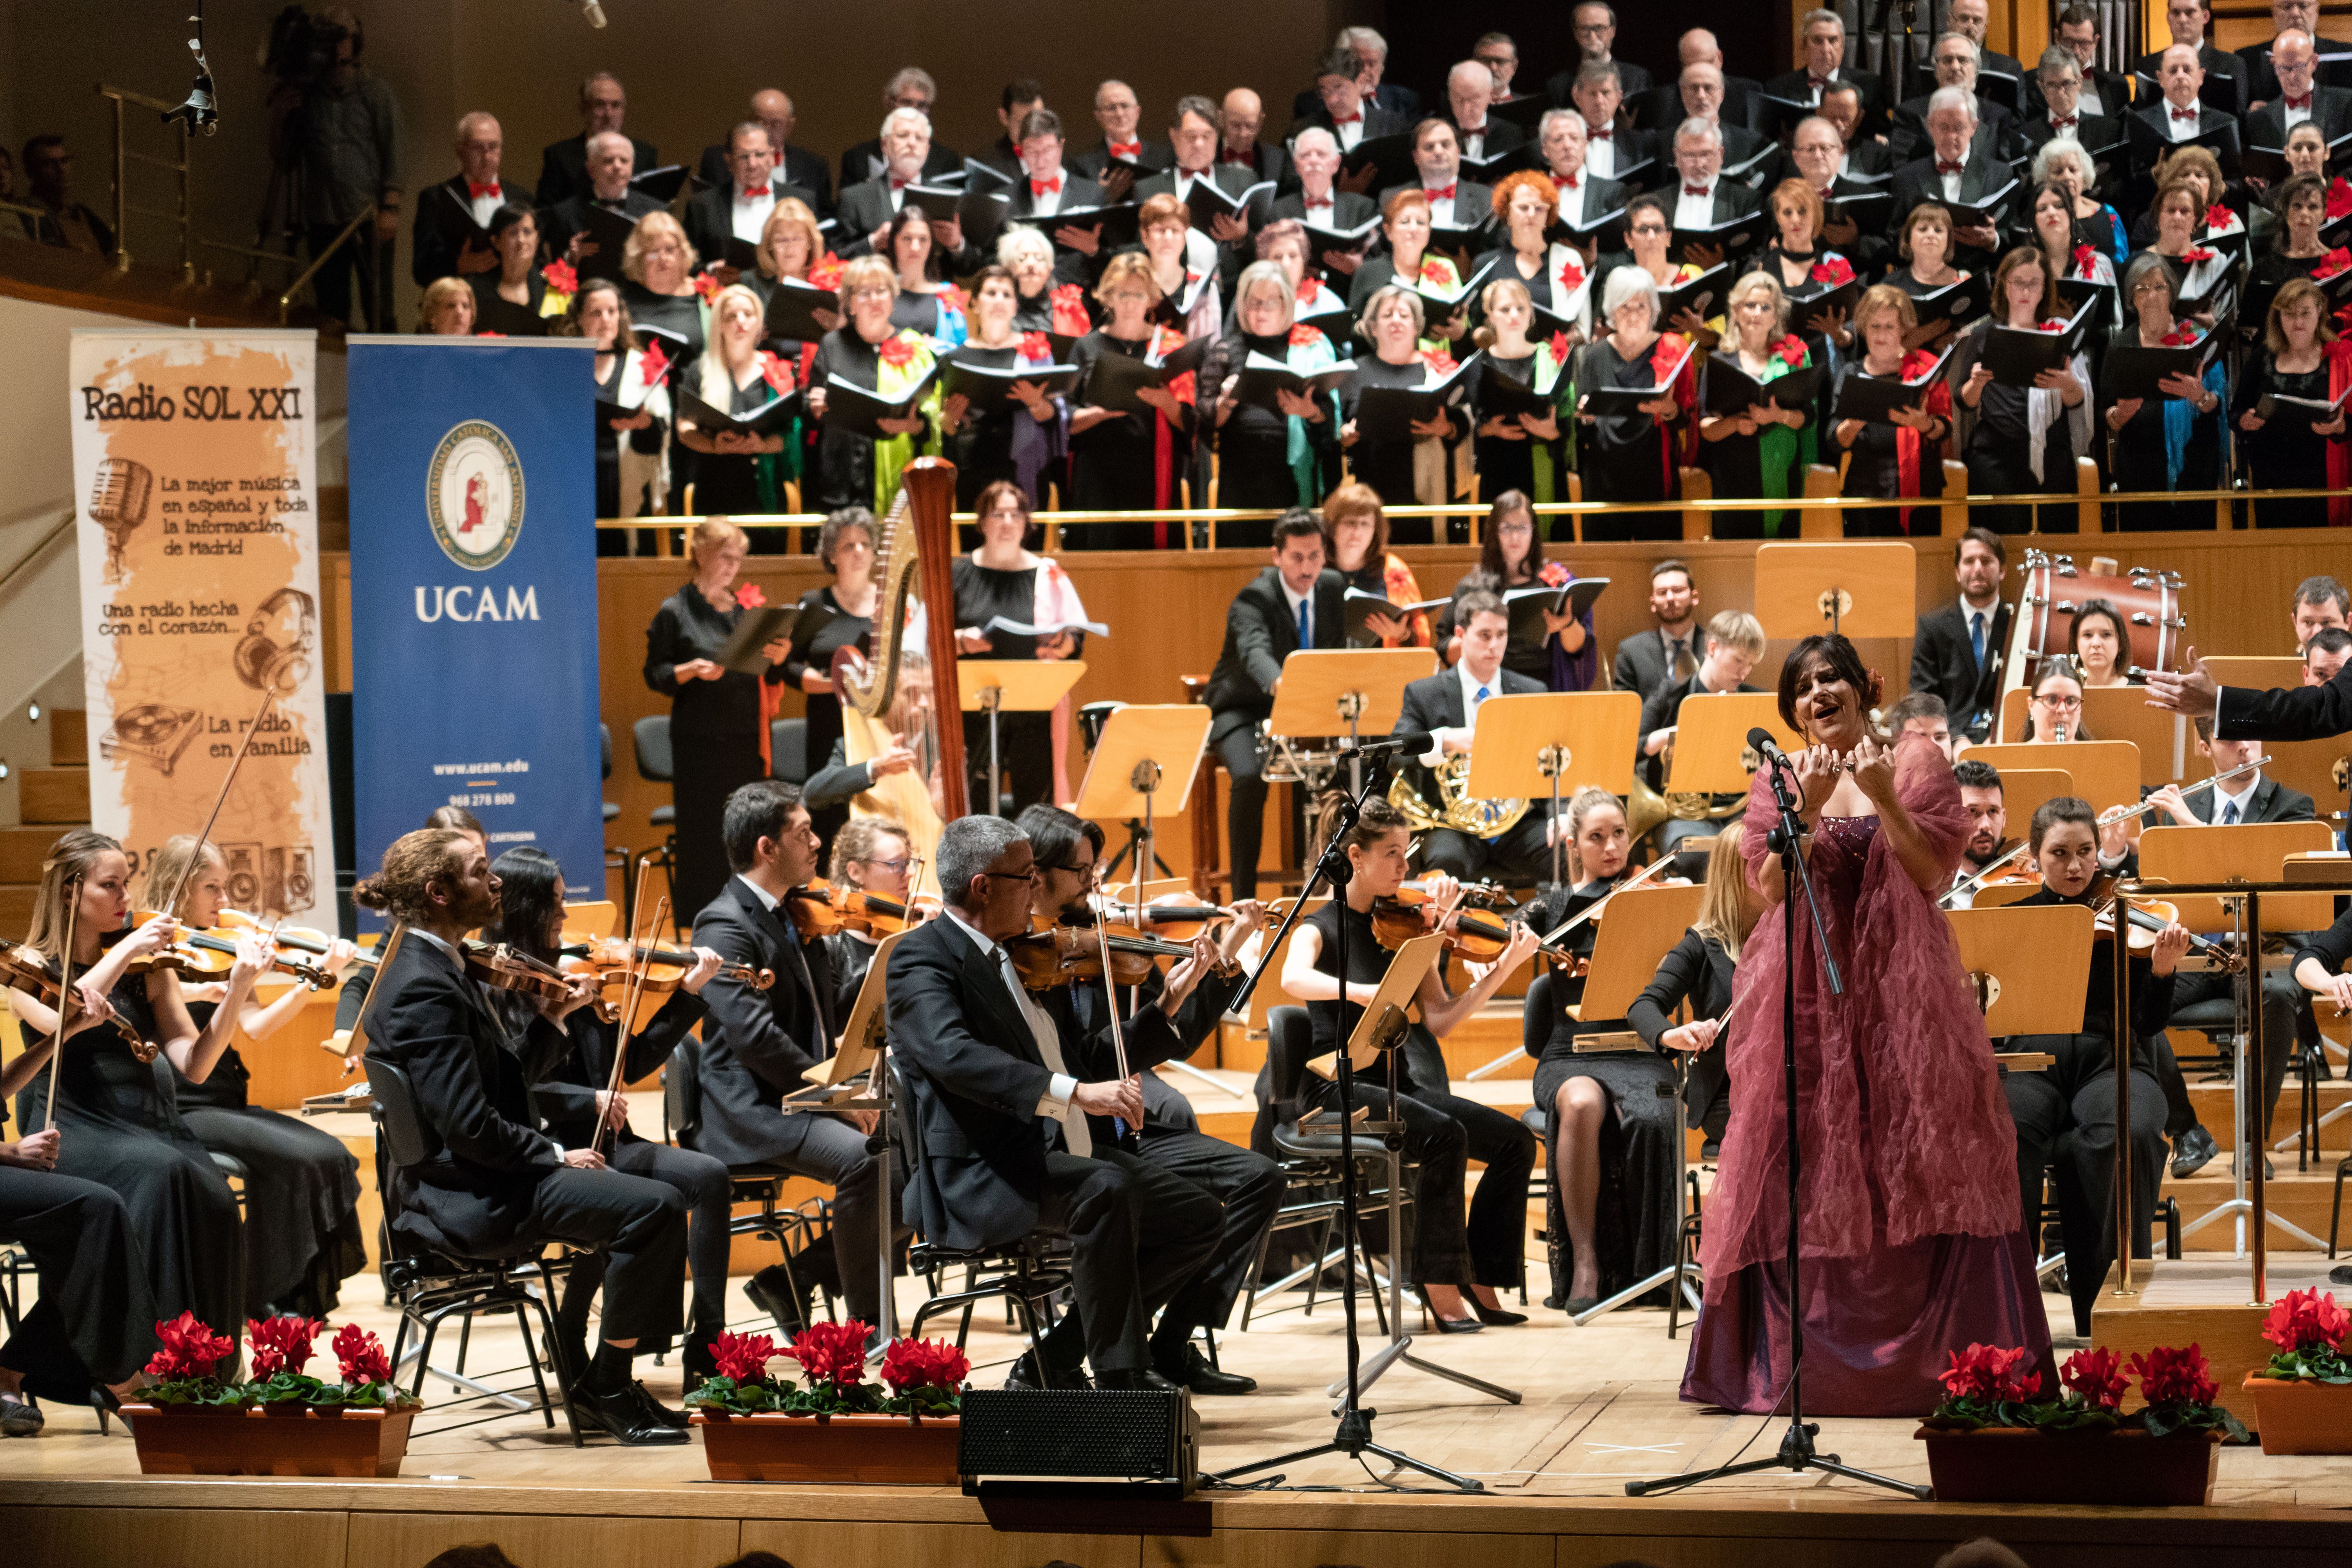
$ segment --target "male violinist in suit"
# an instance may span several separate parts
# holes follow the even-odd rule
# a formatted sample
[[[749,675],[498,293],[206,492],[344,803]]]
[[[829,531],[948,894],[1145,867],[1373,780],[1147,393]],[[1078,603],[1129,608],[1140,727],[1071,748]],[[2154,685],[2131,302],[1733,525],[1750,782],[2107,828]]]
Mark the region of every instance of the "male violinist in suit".
[[[1030,930],[1034,848],[1016,824],[977,815],[947,824],[936,852],[945,914],[917,928],[892,951],[887,978],[892,1056],[904,1079],[918,1162],[908,1190],[910,1210],[925,1237],[944,1248],[1011,1247],[1042,1228],[1068,1236],[1077,1307],[1013,1364],[1009,1387],[1086,1387],[1079,1358],[1091,1362],[1096,1386],[1130,1391],[1173,1386],[1150,1369],[1149,1319],[1213,1254],[1224,1227],[1222,1206],[1208,1192],[1121,1146],[1111,1118],[1135,1129],[1145,1117],[1139,1069],[1160,1058],[1175,1041],[1172,1029],[1138,1042],[1122,1078],[1099,1037],[1066,1037],[1029,998],[1003,942]]]
[[[1460,633],[1460,658],[1454,668],[1414,681],[1406,688],[1393,735],[1427,731],[1433,742],[1426,752],[1399,763],[1422,801],[1434,808],[1441,798],[1434,770],[1452,757],[1471,752],[1478,710],[1491,697],[1544,691],[1542,683],[1502,668],[1509,634],[1509,616],[1500,595],[1477,589],[1464,595],[1454,608]],[[1422,866],[1430,872],[1444,871],[1465,882],[1494,880],[1516,887],[1540,884],[1549,879],[1549,801],[1537,801],[1508,830],[1485,838],[1447,827],[1430,828],[1422,845]]]
[[[524,1061],[464,964],[460,946],[467,933],[499,918],[499,881],[479,842],[457,830],[426,828],[403,836],[386,850],[381,870],[353,889],[359,902],[405,922],[401,944],[371,987],[373,1005],[361,1024],[369,1061],[389,1064],[405,1075],[422,1125],[427,1155],[415,1164],[392,1167],[387,1205],[391,1236],[409,1251],[437,1251],[466,1258],[526,1258],[558,1241],[606,1254],[601,1343],[586,1367],[562,1369],[574,1412],[629,1446],[686,1443],[683,1417],[656,1404],[631,1374],[629,1360],[642,1339],[664,1342],[677,1331],[688,1216],[682,1196],[666,1183],[610,1170],[593,1149],[568,1149],[539,1128],[530,1087],[550,1063]],[[593,997],[584,981],[563,999],[540,1005],[552,1022]],[[527,1037],[560,1040],[560,1030],[534,1031]]]
[[[1910,668],[1909,689],[1933,693],[1942,699],[1954,731],[1981,742],[1999,706],[2000,657],[2007,644],[2011,611],[1999,599],[2007,551],[2000,534],[1974,527],[1964,533],[1955,548],[1955,577],[1960,591],[1958,599],[1918,619]]]
[[[1270,715],[1286,657],[1301,649],[1341,647],[1344,582],[1337,572],[1327,569],[1321,526],[1314,512],[1292,508],[1275,523],[1271,565],[1240,591],[1229,608],[1224,640],[1206,695],[1213,715],[1209,742],[1231,774],[1228,810],[1232,895],[1236,900],[1255,898],[1266,788],[1257,726]]]
[[[786,898],[815,877],[819,845],[796,787],[764,779],[740,787],[728,796],[721,830],[734,876],[692,922],[696,942],[730,962],[773,973],[774,984],[764,993],[724,975],[707,982],[701,994],[708,1011],[701,1047],[701,1127],[694,1147],[732,1166],[766,1165],[829,1184],[835,1188],[829,1250],[797,1253],[786,1265],[772,1265],[746,1281],[745,1293],[791,1334],[808,1322],[807,1291],[819,1279],[838,1289],[853,1319],[880,1323],[879,1163],[867,1141],[876,1129],[873,1111],[785,1113],[782,1097],[807,1087],[803,1073],[832,1055],[839,1021],[828,955],[824,944],[800,933]]]

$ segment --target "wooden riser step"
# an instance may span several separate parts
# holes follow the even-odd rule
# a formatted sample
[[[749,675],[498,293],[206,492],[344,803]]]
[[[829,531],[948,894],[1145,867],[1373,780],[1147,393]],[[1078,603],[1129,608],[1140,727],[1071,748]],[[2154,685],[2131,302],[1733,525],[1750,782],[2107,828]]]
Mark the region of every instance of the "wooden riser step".
[[[0,827],[0,884],[29,884],[38,882],[42,862],[49,847],[58,835],[54,826]]]
[[[2278,1175],[2264,1184],[2266,1209],[2325,1241],[2327,1233],[2333,1188],[2334,1162],[2301,1175],[2294,1173],[2291,1157],[2283,1163],[2273,1157]],[[2161,1192],[2179,1202],[2184,1226],[2231,1198],[2234,1188],[2226,1161],[2216,1160],[2196,1176],[2183,1182],[2166,1176]],[[2236,1247],[2236,1220],[2223,1217],[2186,1238],[2183,1251],[2189,1255],[2233,1251]],[[2310,1246],[2273,1226],[2266,1244],[2273,1252],[2310,1252]]]
[[[87,710],[76,709],[50,709],[47,713],[50,765],[55,768],[86,768],[88,764],[87,740]]]
[[[2225,1083],[2200,1083],[2192,1079],[2189,1084],[2190,1098],[2200,1121],[2225,1153],[2236,1147],[2236,1131],[2231,1088]],[[2272,1124],[2272,1142],[2294,1133],[2300,1100],[2299,1079],[2291,1072],[2283,1088]],[[2352,1149],[2352,1113],[2320,1127],[2317,1151],[2334,1160]],[[2319,1109],[2322,1118],[2340,1107],[2352,1103],[2352,1085],[2341,1077],[2342,1064],[2336,1063],[2337,1077],[2319,1083]],[[2283,1157],[2291,1163],[2294,1152],[2291,1147],[2283,1153],[2273,1149],[2273,1162]]]
[[[61,827],[86,824],[89,818],[89,787],[88,769],[79,767],[24,770],[19,778],[19,817],[26,825],[44,825]]]

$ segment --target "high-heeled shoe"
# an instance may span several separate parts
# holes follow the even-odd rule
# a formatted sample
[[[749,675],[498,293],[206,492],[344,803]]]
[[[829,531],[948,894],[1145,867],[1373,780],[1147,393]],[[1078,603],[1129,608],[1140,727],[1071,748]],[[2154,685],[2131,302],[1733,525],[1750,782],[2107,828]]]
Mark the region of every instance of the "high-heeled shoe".
[[[1412,1289],[1440,1334],[1456,1334],[1481,1331],[1486,1325],[1476,1317],[1450,1319],[1440,1314],[1431,1302],[1426,1290],[1417,1284]]]
[[[106,1436],[109,1431],[110,1415],[120,1413],[121,1402],[105,1385],[93,1384],[90,1388],[89,1402],[96,1414],[100,1436]]]
[[[1528,1315],[1511,1311],[1499,1307],[1487,1307],[1474,1296],[1465,1296],[1465,1302],[1472,1307],[1478,1320],[1487,1326],[1504,1327],[1523,1324],[1529,1321]]]

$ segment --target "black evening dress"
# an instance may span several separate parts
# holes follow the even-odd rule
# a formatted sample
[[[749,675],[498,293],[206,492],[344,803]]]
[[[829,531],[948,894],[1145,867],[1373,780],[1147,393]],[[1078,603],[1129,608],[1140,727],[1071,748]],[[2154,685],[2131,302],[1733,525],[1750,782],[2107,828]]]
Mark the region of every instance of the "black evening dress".
[[[1668,477],[1675,459],[1670,445],[1674,429],[1646,414],[1601,416],[1584,428],[1590,437],[1580,444],[1586,501],[1654,502],[1673,499],[1678,492],[1678,481]],[[1583,349],[1579,387],[1643,388],[1655,384],[1652,348],[1630,362],[1620,355],[1612,340],[1604,336]],[[1681,538],[1681,520],[1669,510],[1619,515],[1587,514],[1583,533],[1587,541],[1669,540]]]
[[[671,738],[677,845],[673,905],[676,917],[685,924],[721,890],[730,873],[721,834],[724,803],[732,790],[762,776],[759,730],[762,721],[761,678],[729,669],[711,680],[677,681],[675,672],[677,664],[718,657],[743,614],[740,606],[720,614],[690,581],[662,604],[648,628],[645,679],[651,689],[672,699]],[[781,682],[783,667],[771,666],[764,679]]]
[[[1407,506],[1418,503],[1414,481],[1415,453],[1421,438],[1381,439],[1361,436],[1345,450],[1354,480],[1370,486],[1387,506]],[[1394,364],[1369,353],[1357,360],[1357,370],[1342,388],[1342,420],[1355,420],[1362,391],[1369,387],[1419,389],[1428,379],[1428,365],[1417,353],[1402,364]],[[1391,544],[1425,544],[1433,542],[1433,519],[1391,519],[1389,531]]]
[[[1852,457],[1840,492],[1847,497],[1896,499],[1904,495],[1901,454],[1903,428],[1888,421],[1864,421],[1851,447]],[[1912,531],[1935,532],[1940,526],[1939,514],[1931,509],[1889,508],[1853,511],[1847,516],[1843,529],[1847,537],[1902,537]],[[1927,500],[1940,498],[1944,485],[1940,445],[1923,442],[1917,463],[1917,494]],[[1870,376],[1860,360],[1848,361],[1841,376]],[[1833,424],[1826,459],[1833,461],[1836,442]]]
[[[2224,397],[2212,414],[2192,414],[2178,473],[2171,471],[2167,458],[2166,407],[2179,400],[2158,396],[2144,399],[2136,415],[2113,435],[2113,479],[2124,492],[2209,491],[2218,488],[2221,473],[2222,418],[2230,405]],[[2215,522],[2213,501],[2140,501],[2116,506],[2122,531],[2210,530]],[[2138,343],[2140,333],[2136,323],[2116,331],[2109,346]],[[2098,415],[2104,422],[2107,406],[2102,406]]]
[[[2260,431],[2247,432],[2237,426],[2237,418],[2266,396],[2297,398],[2323,404],[2328,401],[2329,373],[2325,357],[2317,368],[2305,373],[2280,373],[2266,347],[2251,354],[2231,408],[2231,426],[2243,445],[2255,489],[2326,489],[2329,443],[2344,441],[2345,436],[2315,436],[2309,428],[2317,411],[2277,404]],[[2326,499],[2256,500],[2253,504],[2256,527],[2327,527]]]
[[[1053,772],[1051,711],[1006,711],[997,717],[997,749],[1001,791],[1012,797],[1003,813],[1007,816],[1032,804],[1051,804]],[[957,627],[982,628],[993,616],[1028,625],[1035,613],[1035,580],[1039,568],[1008,571],[982,567],[969,556],[959,556],[952,565]],[[972,782],[969,799],[986,804],[991,749],[989,714],[968,710],[963,716],[967,770]],[[997,660],[1035,658],[1036,639],[999,629],[992,634],[991,652],[962,658]],[[971,690],[970,678],[963,679],[963,690]],[[1085,633],[1076,634],[1082,655]]]
[[[1171,510],[1181,504],[1181,482],[1192,460],[1191,410],[1187,405],[1185,427],[1165,426],[1158,411],[1118,414],[1071,437],[1073,510]],[[1062,531],[1063,548],[1117,549],[1181,548],[1181,524],[1138,522],[1072,525]],[[1079,405],[1095,363],[1109,354],[1140,359],[1148,353],[1149,341],[1118,339],[1098,329],[1077,340],[1072,350],[1072,362],[1081,368]]]

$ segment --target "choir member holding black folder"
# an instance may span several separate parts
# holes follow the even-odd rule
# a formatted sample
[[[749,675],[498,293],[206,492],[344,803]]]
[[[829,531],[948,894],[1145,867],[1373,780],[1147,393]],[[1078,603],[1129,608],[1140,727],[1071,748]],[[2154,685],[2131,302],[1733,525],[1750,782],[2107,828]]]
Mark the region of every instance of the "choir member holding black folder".
[[[738,284],[720,290],[712,301],[710,346],[679,373],[678,441],[696,454],[690,468],[695,487],[694,510],[708,514],[773,512],[784,510],[776,457],[786,450],[786,438],[800,407],[795,366],[760,346],[765,312],[756,293]],[[779,537],[773,550],[783,551],[788,542]]]
[[[477,294],[476,335],[495,334],[512,337],[548,336],[554,318],[560,318],[569,299],[563,294],[551,294],[547,281],[536,268],[540,249],[538,225],[531,212],[509,205],[501,207],[490,219],[489,233],[499,264],[495,270],[474,273],[466,279]]]
[[[813,368],[808,403],[812,413],[824,422],[819,443],[815,507],[826,510],[857,504],[884,514],[896,499],[898,474],[919,445],[930,454],[939,450],[936,408],[935,358],[919,332],[897,327],[892,317],[898,279],[894,267],[877,255],[845,263],[836,290],[849,322],[823,339]]]
[[[2254,261],[2240,320],[2251,327],[2265,321],[2274,297],[2289,280],[2309,279],[2325,264],[2329,251],[2319,234],[2326,220],[2327,186],[2318,175],[2296,175],[2284,182],[2273,197],[2278,221],[2272,232],[2270,247]]]
[[[703,306],[691,275],[698,258],[678,221],[666,210],[640,218],[623,252],[624,300],[638,330],[657,331],[679,344],[672,358],[688,357],[701,352],[705,335]]]
[[[2227,387],[2216,332],[2175,315],[2174,274],[2165,258],[2151,251],[2134,259],[2124,279],[2126,324],[2111,338],[2103,363],[2101,394],[2111,446],[2110,477],[2123,491],[2200,490],[2216,489],[2222,476],[2222,406]],[[2210,526],[2212,502],[2135,502],[2119,507],[2121,527],[2129,530]]]
[[[1200,359],[1213,341],[1202,338],[1188,345],[1180,332],[1151,321],[1161,294],[1146,257],[1131,252],[1111,258],[1095,291],[1108,319],[1073,345],[1072,357],[1083,374],[1071,413],[1072,507],[1076,510],[1170,510],[1181,504],[1180,484],[1190,465],[1194,422],[1193,393]],[[1074,531],[1074,543],[1100,548],[1167,548],[1169,523],[1093,524]]]
[[[1637,502],[1670,500],[1679,492],[1678,437],[1685,426],[1684,404],[1694,393],[1689,345],[1682,337],[1658,332],[1659,293],[1649,273],[1639,266],[1621,266],[1608,275],[1601,314],[1610,330],[1580,352],[1576,374],[1585,500]],[[1671,512],[1659,511],[1587,519],[1586,539],[1679,538],[1680,523]]]
[[[1473,336],[1482,353],[1475,393],[1475,443],[1474,454],[1481,497],[1491,502],[1508,493],[1523,493],[1543,503],[1565,499],[1571,453],[1565,438],[1573,430],[1573,420],[1564,421],[1560,407],[1571,391],[1567,374],[1574,339],[1565,331],[1550,337],[1534,336],[1534,310],[1526,284],[1507,277],[1486,284],[1479,298],[1485,321]]]
[[[619,278],[627,238],[637,219],[664,206],[662,203],[632,184],[635,167],[631,139],[615,132],[600,132],[587,137],[585,187],[541,210],[541,221],[549,250],[565,258],[582,277]]]
[[[1236,284],[1236,331],[1207,353],[1199,378],[1202,404],[1210,413],[1218,457],[1216,505],[1227,508],[1310,506],[1321,500],[1337,465],[1339,409],[1333,389],[1346,377],[1326,335],[1312,330],[1293,337],[1295,293],[1279,263],[1262,261],[1244,268]],[[1270,542],[1269,524],[1221,524],[1219,544],[1244,546]]]
[[[956,464],[959,510],[970,510],[982,489],[999,480],[1011,480],[1028,494],[1042,494],[1044,479],[1067,452],[1067,396],[1077,386],[1078,369],[1058,362],[1047,332],[1018,332],[1013,324],[1018,291],[1010,270],[994,264],[982,268],[972,281],[971,337],[946,356],[943,365],[941,415],[948,456]]]
[[[649,478],[658,482],[657,465],[672,408],[667,381],[675,367],[652,338],[641,349],[617,284],[606,278],[583,282],[573,301],[568,330],[594,344],[597,517],[625,519],[654,509],[644,493]],[[598,530],[598,553],[626,553],[629,536],[625,531]],[[622,450],[625,441],[633,458],[625,482]]]
[[[1374,293],[1359,321],[1358,331],[1369,350],[1356,357],[1354,374],[1342,385],[1340,443],[1348,450],[1350,471],[1386,500],[1400,504],[1441,503],[1451,491],[1447,472],[1451,447],[1469,432],[1467,410],[1460,410],[1474,367],[1457,364],[1441,350],[1425,354],[1420,346],[1424,320],[1420,297],[1393,284]],[[1398,524],[1399,543],[1433,543],[1432,520],[1417,519]]]
[[[1952,215],[1942,205],[1929,202],[1914,206],[1903,219],[1895,249],[1905,264],[1890,270],[1885,281],[1897,288],[1913,301],[1915,321],[1906,339],[1906,347],[1925,347],[1940,352],[1952,331],[1971,322],[1985,308],[1987,289],[1976,274],[1954,268],[1951,260]]]
[[[494,270],[498,265],[488,227],[500,206],[509,205],[527,211],[535,205],[532,193],[518,182],[501,181],[502,132],[497,119],[486,112],[473,111],[459,121],[454,150],[460,166],[460,173],[419,193],[412,238],[414,280],[422,287],[446,276],[465,276]]]
[[[2011,250],[1997,266],[1990,289],[1995,312],[1968,330],[1955,346],[1949,365],[1958,432],[1972,495],[2075,492],[2075,455],[2088,455],[2093,435],[2087,396],[2089,367],[2057,289],[2055,273],[2045,252],[2038,247]],[[2051,506],[2038,509],[2006,507],[1971,509],[1977,524],[2002,533],[2074,531],[2073,508]]]
[[[1943,490],[1942,457],[1951,423],[1950,392],[1941,377],[1942,362],[1930,353],[1906,348],[1918,325],[1911,298],[1901,289],[1883,283],[1865,291],[1856,307],[1853,328],[1864,349],[1860,359],[1847,363],[1839,383],[1832,432],[1835,448],[1853,454],[1840,493],[1856,498],[1940,497]],[[1847,536],[1901,536],[1908,533],[1912,508],[1853,512],[1843,525]]]
[[[2263,321],[2263,341],[2244,369],[2232,406],[2253,489],[2321,489],[2342,485],[2352,474],[2352,461],[2347,461],[2344,398],[2352,386],[2352,344],[2338,338],[2322,289],[2306,279],[2284,283],[2273,298]],[[2328,501],[2324,499],[2259,500],[2253,504],[2257,527],[2323,527],[2328,524]]]
[[[1713,478],[1715,496],[1723,499],[1782,498],[1803,493],[1802,473],[1812,462],[1816,444],[1812,416],[1822,377],[1802,341],[1786,332],[1789,306],[1785,293],[1769,272],[1753,272],[1730,288],[1725,340],[1710,357],[1700,381],[1700,463]],[[1717,514],[1711,528],[1717,538],[1780,537],[1793,521],[1790,513],[1740,511]]]

